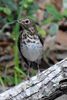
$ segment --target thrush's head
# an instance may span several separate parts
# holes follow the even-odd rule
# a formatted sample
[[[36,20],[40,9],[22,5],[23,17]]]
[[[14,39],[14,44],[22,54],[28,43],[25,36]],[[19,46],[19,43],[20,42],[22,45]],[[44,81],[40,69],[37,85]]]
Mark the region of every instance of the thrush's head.
[[[21,24],[22,28],[28,29],[26,30],[31,31],[29,32],[31,35],[35,34],[36,30],[35,23],[31,20],[27,18],[28,19],[24,19],[17,21]]]

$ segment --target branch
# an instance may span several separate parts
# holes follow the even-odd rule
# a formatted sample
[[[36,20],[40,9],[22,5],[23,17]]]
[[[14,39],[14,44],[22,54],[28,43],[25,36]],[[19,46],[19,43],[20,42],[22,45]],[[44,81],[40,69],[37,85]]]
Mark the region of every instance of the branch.
[[[54,100],[57,96],[58,98],[58,93],[59,95],[59,96],[63,94],[64,93],[63,89],[64,91],[63,87],[64,88],[67,90],[67,79],[66,81],[67,75],[67,58],[65,59],[60,62],[59,62],[56,64],[52,66],[46,70],[42,72],[38,75],[34,76],[35,77],[30,78],[30,80],[25,81],[14,87],[0,94],[0,100]],[[49,99],[50,98],[52,99]]]

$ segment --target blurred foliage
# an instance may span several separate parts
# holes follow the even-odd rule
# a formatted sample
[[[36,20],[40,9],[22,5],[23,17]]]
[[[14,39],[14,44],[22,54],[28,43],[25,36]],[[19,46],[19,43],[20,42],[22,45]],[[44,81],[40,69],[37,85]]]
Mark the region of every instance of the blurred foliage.
[[[67,10],[66,8],[62,14],[63,15],[67,17]]]
[[[37,21],[36,11],[37,12],[39,8],[39,6],[36,1],[37,0],[0,0],[0,23],[1,33],[5,28],[5,27],[9,26],[14,23],[15,23],[13,26],[11,37],[12,38],[16,41],[15,42],[13,49],[14,49],[14,61],[15,65],[14,70],[14,76],[11,80],[10,77],[7,77],[2,80],[2,77],[0,77],[0,82],[4,87],[4,81],[7,85],[8,83],[17,84],[22,81],[22,78],[26,77],[26,73],[24,73],[23,69],[20,67],[19,62],[19,58],[18,56],[19,54],[17,45],[18,37],[20,33],[19,29],[20,27],[18,23],[16,23],[16,20],[26,17],[28,17],[34,20],[35,21]],[[41,25],[44,24],[49,24],[55,21],[61,21],[59,20],[63,19],[64,14],[66,17],[67,15],[67,10],[65,10],[63,14],[59,13],[53,5],[47,5],[46,8],[47,12],[47,13],[44,13],[48,15],[45,16],[49,15],[47,14],[48,12],[50,16],[47,17],[45,21],[45,19],[42,20]],[[47,36],[46,35],[46,34],[45,30],[41,29],[41,27],[37,26],[37,29],[41,37]]]
[[[57,11],[57,9],[52,5],[47,5],[46,8],[47,12],[50,13],[53,17],[53,19],[58,21],[62,19],[63,17],[59,11]]]
[[[7,7],[12,11],[17,10],[17,6],[14,2],[13,0],[0,0],[0,5],[6,7]]]
[[[33,16],[34,13],[36,13],[37,10],[38,9],[38,4],[34,0],[17,0],[17,2],[15,2],[15,0],[0,0],[0,4],[1,6],[0,6],[0,19],[1,19],[0,21],[2,22],[2,25],[3,23],[10,22],[14,20],[16,20],[27,15],[28,16],[32,18],[35,18]],[[18,3],[17,3],[18,2]]]
[[[46,31],[38,26],[36,26],[37,28],[38,33],[42,39],[43,38],[46,36],[46,33],[47,35]]]

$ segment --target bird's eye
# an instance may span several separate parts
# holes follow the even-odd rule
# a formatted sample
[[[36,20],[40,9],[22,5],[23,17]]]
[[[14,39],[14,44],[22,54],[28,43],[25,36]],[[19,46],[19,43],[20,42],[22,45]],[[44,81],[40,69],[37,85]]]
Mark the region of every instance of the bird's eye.
[[[25,24],[30,24],[30,20],[28,19],[26,19],[25,22]]]
[[[28,20],[26,20],[26,23],[28,23]]]

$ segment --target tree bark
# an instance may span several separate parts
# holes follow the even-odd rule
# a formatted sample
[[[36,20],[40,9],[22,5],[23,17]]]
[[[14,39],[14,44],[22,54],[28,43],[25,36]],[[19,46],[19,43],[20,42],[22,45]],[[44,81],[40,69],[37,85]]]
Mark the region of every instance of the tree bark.
[[[0,100],[53,100],[59,96],[65,93],[67,93],[67,58],[65,59],[60,62],[59,62],[56,64],[52,66],[46,70],[35,76],[31,78],[30,79],[30,80],[25,81],[14,87],[0,94]]]

